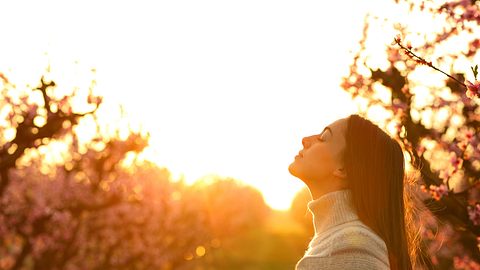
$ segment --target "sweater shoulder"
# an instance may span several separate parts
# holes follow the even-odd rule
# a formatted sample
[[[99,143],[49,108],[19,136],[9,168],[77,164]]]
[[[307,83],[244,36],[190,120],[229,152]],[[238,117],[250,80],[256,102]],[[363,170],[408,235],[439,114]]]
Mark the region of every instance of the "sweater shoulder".
[[[374,244],[379,247],[386,250],[386,245],[383,239],[370,228],[364,224],[360,222],[355,222],[357,223],[352,223],[347,226],[343,226],[332,235],[331,238],[334,243],[342,244],[351,246],[366,247]]]
[[[321,241],[316,242],[309,252],[297,263],[297,269],[389,269],[389,262],[387,248],[384,241],[368,227],[364,224],[360,222],[352,222],[338,227],[333,231],[328,232],[328,236],[322,237]]]
[[[354,252],[368,253],[382,261],[388,261],[388,251],[384,240],[371,229],[363,224],[358,224],[344,227],[336,232],[331,238],[331,254],[342,254]]]
[[[340,248],[344,245],[361,248],[368,247],[372,244],[377,247],[383,249],[386,253],[387,248],[384,240],[369,227],[362,222],[358,220],[346,223],[336,226],[325,232],[319,235],[315,235],[315,236],[311,243],[311,247],[327,243],[330,243],[329,246],[336,246]]]
[[[333,253],[357,252],[370,253],[382,260],[388,260],[388,254],[386,245],[382,238],[377,235],[374,231],[360,221],[353,221],[336,227],[320,235],[318,235],[312,240],[306,253],[306,255],[328,256]]]

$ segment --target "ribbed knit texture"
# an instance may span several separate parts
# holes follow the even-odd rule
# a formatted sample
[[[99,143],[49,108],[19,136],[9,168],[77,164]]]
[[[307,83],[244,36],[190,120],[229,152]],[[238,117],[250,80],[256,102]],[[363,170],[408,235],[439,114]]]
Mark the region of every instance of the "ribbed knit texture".
[[[333,270],[348,270],[352,269],[365,270],[381,270],[390,269],[389,264],[387,248],[384,241],[371,229],[359,220],[357,213],[352,203],[351,190],[347,189],[327,193],[316,199],[309,202],[307,207],[313,216],[313,222],[315,233],[304,255],[297,263],[295,269],[300,270],[322,270],[326,269]]]

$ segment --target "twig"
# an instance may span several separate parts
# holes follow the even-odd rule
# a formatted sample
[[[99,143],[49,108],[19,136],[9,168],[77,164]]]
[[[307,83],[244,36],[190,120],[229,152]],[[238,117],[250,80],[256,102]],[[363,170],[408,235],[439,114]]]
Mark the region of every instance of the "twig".
[[[394,40],[395,44],[399,45],[406,52],[409,57],[414,58],[414,59],[417,63],[426,65],[434,69],[435,70],[440,72],[452,79],[461,85],[466,88],[468,88],[465,84],[454,77],[441,70],[433,65],[432,62],[428,62],[428,61],[412,52],[411,48],[405,47],[405,46],[401,44],[401,42],[400,38],[396,37]]]

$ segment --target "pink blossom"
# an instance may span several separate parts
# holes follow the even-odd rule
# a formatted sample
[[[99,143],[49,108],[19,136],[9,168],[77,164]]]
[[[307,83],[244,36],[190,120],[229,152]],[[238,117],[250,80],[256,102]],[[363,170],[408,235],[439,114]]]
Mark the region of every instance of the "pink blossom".
[[[465,11],[462,16],[464,20],[476,20],[480,15],[477,8],[469,5],[470,6],[465,7]]]
[[[463,164],[463,159],[458,157],[456,153],[452,151],[451,153],[450,151],[450,162],[447,167],[442,169],[439,174],[439,178],[446,180],[448,179],[460,169],[462,168]],[[461,147],[462,145],[458,146]]]
[[[426,193],[430,193],[430,194],[435,200],[439,200],[444,196],[448,194],[448,189],[446,185],[444,184],[442,184],[439,186],[430,185],[428,189],[427,189],[425,185],[421,185],[421,191],[425,192]]]
[[[430,185],[429,189],[430,193],[435,200],[439,200],[444,196],[448,194],[448,189],[446,185],[444,184],[442,184],[438,186]]]
[[[408,110],[408,105],[398,99],[394,99],[392,103],[392,110],[393,110],[395,114],[401,113]]]
[[[475,206],[470,206],[470,204],[467,208],[468,210],[468,214],[470,219],[473,223],[476,226],[480,225],[480,203],[476,203]]]
[[[450,162],[455,171],[452,172],[456,172],[459,168],[461,168],[463,164],[463,160],[462,159],[457,157],[457,155],[453,152],[451,152],[450,155]]]
[[[464,81],[466,82],[464,82],[467,88],[466,94],[467,96],[468,97],[472,99],[475,97],[480,97],[480,81],[476,81],[473,83],[467,80]]]
[[[480,270],[480,264],[477,263],[469,257],[465,255],[461,258],[457,256],[454,256],[454,265],[455,269],[474,270]]]
[[[426,151],[426,147],[423,145],[419,145],[417,149],[417,154],[420,156],[422,156],[425,151]]]
[[[87,98],[88,103],[92,104],[96,104],[97,106],[101,104],[103,100],[103,97],[99,96],[94,96],[93,94],[89,94],[88,99]]]

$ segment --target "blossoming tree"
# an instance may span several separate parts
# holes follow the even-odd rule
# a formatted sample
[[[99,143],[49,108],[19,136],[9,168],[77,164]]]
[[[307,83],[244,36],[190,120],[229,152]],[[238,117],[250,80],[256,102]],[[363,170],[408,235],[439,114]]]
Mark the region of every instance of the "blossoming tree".
[[[86,111],[80,113],[73,105],[74,95],[55,96],[55,83],[42,78],[39,88],[21,91],[5,76],[1,75],[3,98],[0,110],[2,116],[0,146],[0,269],[193,269],[197,266],[213,264],[210,253],[220,247],[224,238],[262,222],[268,209],[259,192],[231,181],[220,181],[195,187],[188,186],[182,181],[173,181],[167,169],[161,168],[147,161],[138,159],[138,155],[148,144],[149,135],[131,131],[124,139],[119,134],[107,135],[102,133],[98,120],[89,123],[96,126],[97,134],[85,142],[79,139],[78,127],[89,118],[94,118],[103,99],[90,92],[86,101]],[[58,158],[50,160],[53,152],[58,152]]]
[[[478,1],[460,0],[456,1],[396,1],[398,12],[405,11],[405,20],[392,22],[375,14],[366,17],[363,35],[347,76],[343,78],[342,86],[359,104],[362,114],[369,115],[385,115],[379,122],[404,144],[408,159],[420,174],[417,191],[430,211],[424,213],[418,220],[422,229],[422,236],[434,264],[440,269],[480,269],[480,85],[478,73],[480,38],[480,6]],[[384,50],[372,52],[369,47],[377,48],[382,38],[370,38],[387,28],[396,34],[389,37],[391,44],[385,43]],[[422,29],[421,20],[431,26]]]

